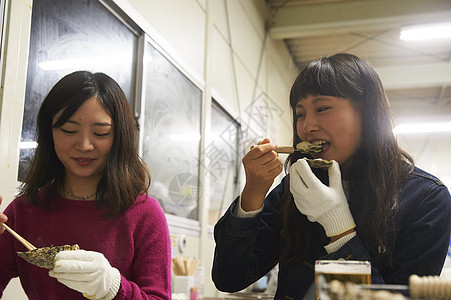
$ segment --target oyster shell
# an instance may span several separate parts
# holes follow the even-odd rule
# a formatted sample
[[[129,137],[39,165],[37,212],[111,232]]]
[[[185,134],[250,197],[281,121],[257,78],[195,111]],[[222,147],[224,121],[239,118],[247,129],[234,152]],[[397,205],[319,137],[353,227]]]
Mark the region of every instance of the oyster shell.
[[[54,258],[58,252],[68,250],[79,250],[79,245],[75,244],[73,245],[54,246],[48,247],[38,248],[25,252],[17,252],[19,256],[28,262],[37,266],[48,269],[53,269],[54,265]]]
[[[301,152],[306,154],[313,153],[318,153],[322,151],[323,149],[322,145],[317,145],[304,141],[302,142],[301,142],[296,145],[296,149],[301,151]]]
[[[317,159],[313,159],[303,158],[301,159],[307,160],[308,163],[311,168],[326,168],[326,169],[332,166],[332,161],[325,160],[320,158]]]

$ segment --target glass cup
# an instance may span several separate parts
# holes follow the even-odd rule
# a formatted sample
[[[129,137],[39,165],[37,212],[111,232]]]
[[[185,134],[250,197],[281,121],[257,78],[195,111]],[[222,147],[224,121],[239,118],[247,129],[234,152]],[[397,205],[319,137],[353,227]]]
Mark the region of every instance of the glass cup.
[[[328,299],[328,297],[323,297],[320,295],[327,295],[329,281],[336,280],[343,282],[352,282],[358,284],[371,284],[371,265],[369,261],[339,260],[317,260],[315,263],[315,279],[317,299]]]

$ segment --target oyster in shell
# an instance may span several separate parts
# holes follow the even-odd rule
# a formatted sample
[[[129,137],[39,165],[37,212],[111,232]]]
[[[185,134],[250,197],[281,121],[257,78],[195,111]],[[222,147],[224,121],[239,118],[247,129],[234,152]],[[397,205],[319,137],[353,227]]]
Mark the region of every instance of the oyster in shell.
[[[320,153],[323,149],[322,145],[320,144],[314,144],[304,141],[302,142],[301,142],[296,145],[296,149],[306,154],[313,153]]]
[[[308,163],[311,168],[324,168],[326,169],[332,166],[332,161],[325,160],[320,158],[316,159],[301,158],[307,160]]]
[[[17,252],[19,256],[28,262],[37,266],[48,269],[53,269],[54,265],[54,258],[58,252],[68,250],[80,250],[79,246],[76,244],[74,245],[53,246],[49,247],[38,248],[25,252]]]

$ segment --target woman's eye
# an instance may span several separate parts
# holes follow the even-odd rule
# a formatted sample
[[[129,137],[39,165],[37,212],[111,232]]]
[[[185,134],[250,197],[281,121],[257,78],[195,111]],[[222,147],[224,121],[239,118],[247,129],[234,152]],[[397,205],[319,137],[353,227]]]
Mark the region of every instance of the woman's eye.
[[[302,113],[296,113],[295,117],[296,119],[297,120],[302,119],[305,115]]]
[[[317,109],[318,112],[322,112],[327,110],[331,108],[332,107],[321,107]]]
[[[61,128],[60,127],[61,131],[65,132],[63,133],[72,134],[76,132],[76,131],[69,130]]]
[[[109,135],[111,133],[109,132],[107,133],[95,133],[93,134],[99,137],[104,137]]]

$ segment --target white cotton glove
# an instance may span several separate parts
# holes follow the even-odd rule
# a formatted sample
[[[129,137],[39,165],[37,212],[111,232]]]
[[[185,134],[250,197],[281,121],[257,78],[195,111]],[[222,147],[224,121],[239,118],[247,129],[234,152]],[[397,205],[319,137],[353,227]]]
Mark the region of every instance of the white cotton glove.
[[[55,278],[61,283],[72,289],[79,291],[88,299],[101,299],[110,300],[114,298],[119,290],[121,278],[120,272],[116,268],[112,267],[102,253],[82,250],[74,250],[72,251],[60,251],[55,257],[54,268],[49,271],[49,275]]]
[[[306,160],[300,159],[289,168],[290,180],[290,190],[293,195],[295,204],[298,209],[302,214],[306,215],[311,222],[317,222],[322,225],[328,237],[335,236],[340,234],[356,226],[343,190],[339,165],[335,160],[330,168],[328,168],[329,180],[329,186],[324,185],[314,174],[311,169]]]

